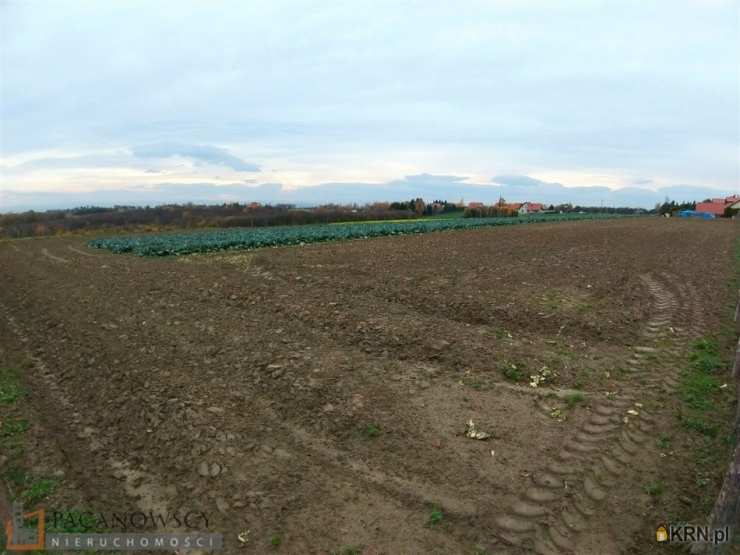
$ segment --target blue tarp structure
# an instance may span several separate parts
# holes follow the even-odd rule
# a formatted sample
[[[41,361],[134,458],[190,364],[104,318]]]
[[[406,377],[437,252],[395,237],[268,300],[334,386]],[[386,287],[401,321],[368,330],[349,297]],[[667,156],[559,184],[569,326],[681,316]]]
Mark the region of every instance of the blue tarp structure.
[[[695,217],[703,219],[710,220],[715,218],[714,214],[709,213],[705,212],[698,212],[694,210],[683,210],[678,213],[679,217]]]

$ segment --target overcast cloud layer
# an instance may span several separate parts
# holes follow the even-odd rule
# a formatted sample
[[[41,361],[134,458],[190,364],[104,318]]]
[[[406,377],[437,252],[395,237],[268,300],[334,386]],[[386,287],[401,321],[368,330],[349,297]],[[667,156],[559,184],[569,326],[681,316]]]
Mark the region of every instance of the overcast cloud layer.
[[[740,30],[740,0],[566,1],[549,0],[313,2],[304,1],[226,2],[82,2],[11,0],[0,3],[0,117],[0,211],[80,204],[244,200],[311,202],[353,202],[421,196],[485,201],[503,194],[514,200],[568,201],[583,204],[625,204],[649,206],[666,195],[704,197],[740,191]]]

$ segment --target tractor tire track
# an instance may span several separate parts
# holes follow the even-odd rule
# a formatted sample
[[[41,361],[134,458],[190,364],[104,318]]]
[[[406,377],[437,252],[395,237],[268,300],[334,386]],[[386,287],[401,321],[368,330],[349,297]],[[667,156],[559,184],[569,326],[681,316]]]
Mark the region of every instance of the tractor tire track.
[[[544,555],[578,552],[578,536],[590,529],[589,521],[598,513],[609,495],[609,490],[618,486],[629,474],[631,464],[653,432],[655,417],[643,409],[643,404],[629,394],[594,399],[591,416],[563,442],[562,448],[544,468],[532,476],[532,482],[523,495],[503,514],[496,518],[497,534],[504,542]],[[643,332],[645,343],[651,343],[664,335],[672,323],[679,305],[674,294],[657,280],[643,275],[643,282],[653,298],[651,315]],[[644,365],[660,352],[658,348],[648,345],[638,345],[633,348],[633,357],[630,361],[631,371],[626,383],[645,380]],[[674,389],[678,384],[675,377],[663,373],[647,378],[652,387],[659,381]],[[650,395],[650,387],[644,394]]]
[[[81,483],[93,482],[92,478],[99,482],[100,472],[91,461],[104,460],[107,465],[110,476],[123,481],[124,490],[127,496],[134,500],[139,510],[166,513],[168,509],[167,495],[163,480],[149,471],[138,470],[127,461],[112,454],[105,455],[101,454],[113,446],[109,440],[103,436],[93,427],[86,425],[77,409],[59,382],[55,373],[43,360],[28,348],[31,342],[22,327],[10,313],[6,305],[0,303],[0,311],[4,314],[9,327],[20,343],[33,368],[29,378],[40,389],[45,392],[45,397],[55,409],[55,414],[64,415],[53,422],[51,428],[57,435],[61,450],[66,460],[68,468],[78,470]],[[75,464],[74,460],[84,459],[90,464]],[[91,471],[95,476],[84,476]],[[164,532],[176,530],[160,530]],[[85,450],[87,454],[80,453]]]

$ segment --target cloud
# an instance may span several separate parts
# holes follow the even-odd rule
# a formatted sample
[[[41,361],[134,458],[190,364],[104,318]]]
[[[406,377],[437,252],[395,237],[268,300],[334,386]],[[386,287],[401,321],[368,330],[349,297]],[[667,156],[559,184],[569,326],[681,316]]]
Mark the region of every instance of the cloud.
[[[139,158],[162,158],[179,157],[188,158],[203,163],[226,166],[238,171],[251,172],[256,172],[260,170],[260,166],[245,161],[229,153],[226,149],[214,146],[176,143],[158,143],[146,145],[136,146],[132,148],[133,155]]]
[[[492,181],[495,183],[512,186],[523,187],[536,187],[541,185],[545,182],[523,175],[501,175],[493,178]]]
[[[617,185],[647,176],[657,184],[688,183],[737,188],[740,104],[737,71],[740,60],[737,0],[626,0],[622,2],[472,0],[462,9],[450,2],[373,1],[371,10],[348,3],[301,0],[262,2],[161,0],[153,11],[146,2],[58,2],[0,2],[2,85],[0,166],[65,149],[80,157],[75,160],[50,160],[16,168],[22,187],[32,180],[23,172],[100,168],[112,161],[84,158],[97,149],[110,148],[133,154],[125,167],[163,169],[174,156],[195,161],[170,180],[214,182],[222,171],[257,172],[256,160],[267,172],[294,173],[291,185],[326,182],[387,181],[396,176],[426,172],[440,176],[609,175]],[[79,186],[79,174],[62,170],[53,182],[60,192]],[[123,172],[100,173],[100,188],[116,187]],[[46,174],[34,184],[52,183]]]
[[[410,185],[417,185],[423,188],[428,188],[436,186],[447,186],[461,183],[467,180],[467,178],[463,176],[445,175],[437,175],[426,173],[405,176],[400,182]]]
[[[33,171],[44,170],[69,169],[94,168],[119,167],[126,166],[132,163],[131,156],[125,153],[118,153],[116,154],[90,154],[77,156],[49,157],[36,158],[17,164],[4,167],[3,171],[11,172],[15,174]]]
[[[534,201],[549,204],[570,203],[583,206],[623,206],[651,208],[666,197],[679,201],[701,200],[705,198],[721,196],[732,192],[697,186],[680,185],[653,190],[634,187],[615,189],[604,187],[570,187],[557,183],[549,183],[525,176],[508,176],[513,184],[471,184],[456,176],[420,174],[378,184],[359,182],[327,183],[315,186],[289,189],[278,183],[249,184],[185,183],[160,183],[150,187],[128,188],[87,193],[50,191],[42,192],[0,191],[0,204],[6,210],[19,211],[31,209],[68,208],[85,205],[150,205],[192,202],[206,204],[233,202],[287,203],[302,206],[313,206],[326,203],[359,204],[382,201],[406,200],[420,196],[427,200],[440,199],[455,201],[495,203],[501,197],[511,202]],[[524,187],[517,183],[528,183]]]

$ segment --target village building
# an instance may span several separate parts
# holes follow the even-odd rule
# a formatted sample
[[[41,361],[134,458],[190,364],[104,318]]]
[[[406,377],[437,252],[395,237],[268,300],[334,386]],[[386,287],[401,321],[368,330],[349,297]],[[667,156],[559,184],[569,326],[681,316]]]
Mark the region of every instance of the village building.
[[[714,198],[706,202],[697,203],[696,206],[695,211],[699,213],[710,214],[714,215],[716,217],[721,217],[725,215],[725,212],[728,207],[740,207],[740,195],[734,195],[723,198]]]

